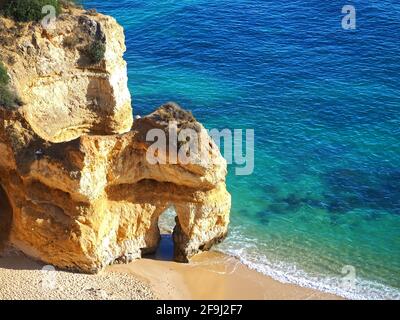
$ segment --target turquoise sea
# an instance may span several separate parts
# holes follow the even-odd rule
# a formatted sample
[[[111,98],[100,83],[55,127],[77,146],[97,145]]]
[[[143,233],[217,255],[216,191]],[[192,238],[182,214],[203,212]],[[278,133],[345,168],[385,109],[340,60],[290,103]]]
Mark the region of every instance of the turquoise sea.
[[[125,27],[129,83],[133,99],[134,114],[145,115],[166,101],[175,101],[191,111],[208,128],[255,129],[255,170],[251,176],[235,176],[235,165],[230,166],[228,187],[233,197],[231,230],[229,238],[216,249],[237,257],[252,268],[280,280],[339,294],[349,298],[387,298],[400,299],[400,2],[393,0],[326,1],[210,0],[119,0],[84,1],[85,6],[113,16]],[[346,4],[355,5],[357,21],[355,30],[342,30],[342,7]]]

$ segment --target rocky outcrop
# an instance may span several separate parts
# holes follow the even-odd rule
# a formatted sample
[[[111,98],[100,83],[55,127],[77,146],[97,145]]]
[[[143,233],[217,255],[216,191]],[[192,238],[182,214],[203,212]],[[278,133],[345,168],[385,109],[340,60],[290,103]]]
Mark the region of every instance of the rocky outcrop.
[[[25,103],[21,111],[25,119],[39,136],[48,141],[61,142],[74,139],[85,133],[114,134],[128,131],[132,124],[131,98],[127,85],[127,66],[122,56],[125,51],[123,29],[113,18],[99,14],[89,15],[78,9],[70,8],[70,13],[65,12],[58,17],[55,24],[45,29],[38,23],[16,23],[10,19],[0,18],[0,41],[2,45],[0,51],[3,62],[9,70],[13,85],[21,98]],[[105,58],[100,63],[92,64],[87,54],[90,46],[94,41],[104,42],[105,46]]]
[[[160,240],[158,219],[165,210],[173,206],[177,214],[173,236],[176,260],[186,262],[199,251],[209,249],[213,243],[221,241],[227,233],[231,200],[225,184],[226,164],[217,147],[201,124],[189,113],[172,103],[166,104],[151,114],[133,122],[129,92],[127,88],[126,64],[121,57],[125,49],[122,29],[112,18],[100,15],[90,16],[77,8],[64,15],[50,34],[38,25],[26,24],[20,25],[22,37],[15,41],[16,51],[11,50],[12,45],[1,48],[0,53],[7,65],[13,84],[26,104],[16,109],[0,107],[0,242],[6,240],[29,255],[61,268],[86,272],[97,272],[109,263],[129,261],[156,250]],[[104,60],[94,67],[85,60],[84,46],[94,39],[103,41],[107,48]],[[179,135],[189,129],[196,133],[197,145],[202,148],[191,149],[187,140],[172,140],[171,122]],[[153,150],[154,143],[147,138],[152,129],[157,133],[165,133],[167,144]],[[65,40],[72,34],[82,34],[82,40],[74,48],[65,47]],[[170,161],[176,149],[190,155],[190,161]],[[11,21],[3,19],[0,23],[12,25]],[[149,154],[154,156],[149,162]]]

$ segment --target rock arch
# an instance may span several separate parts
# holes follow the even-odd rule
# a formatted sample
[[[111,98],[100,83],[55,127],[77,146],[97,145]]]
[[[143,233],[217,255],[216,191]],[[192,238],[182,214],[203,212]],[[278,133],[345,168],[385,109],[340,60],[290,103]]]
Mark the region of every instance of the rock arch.
[[[199,251],[206,250],[226,237],[228,228],[231,198],[226,188],[225,179],[227,171],[226,162],[204,128],[192,116],[176,105],[166,104],[155,112],[136,121],[130,132],[119,135],[83,135],[75,140],[58,143],[52,143],[39,137],[18,112],[6,114],[7,130],[0,125],[0,141],[10,153],[7,157],[0,155],[0,171],[9,172],[12,167],[16,174],[4,177],[7,187],[14,191],[9,198],[12,203],[18,203],[13,212],[12,244],[29,255],[60,268],[94,273],[115,262],[127,262],[140,257],[144,254],[156,250],[160,241],[158,222],[160,215],[171,205],[175,205],[177,216],[173,236],[175,261],[186,262]],[[146,133],[153,128],[168,129],[168,119],[175,119],[180,127],[198,127],[200,141],[207,151],[198,155],[199,163],[177,163],[153,164],[146,159],[149,144],[146,140]],[[166,156],[169,150],[161,150]]]
[[[141,253],[145,255],[147,253],[149,257],[155,258],[157,260],[165,260],[169,261],[174,259],[174,245],[172,236],[174,229],[176,225],[176,221],[177,217],[176,212],[174,205],[168,207],[155,218],[157,227],[156,226],[154,231],[155,237],[159,239],[158,243],[150,250],[145,250]]]
[[[123,54],[125,50],[123,30],[112,18],[99,14],[90,17],[84,10],[75,9],[50,34],[44,33],[40,25],[21,29],[22,35],[0,50],[14,52],[15,64],[6,66],[11,72],[12,82],[25,105],[14,108],[0,107],[0,179],[9,196],[4,202],[3,218],[4,239],[12,228],[11,244],[29,255],[59,268],[94,273],[117,260],[126,261],[141,257],[142,251],[152,250],[158,245],[157,218],[172,202],[177,208],[178,222],[174,230],[175,260],[186,261],[198,251],[209,248],[212,243],[220,241],[227,233],[231,200],[225,184],[227,164],[206,130],[191,114],[174,103],[167,103],[151,114],[134,121]],[[191,153],[192,163],[172,161],[164,164],[147,162],[147,152],[154,144],[146,139],[149,131],[155,128],[169,136],[171,121],[176,130],[190,129],[198,134],[198,144],[202,149]],[[106,40],[106,54],[102,62],[89,68],[79,66],[81,50],[64,46],[70,35],[66,30],[87,29],[82,21],[100,26]],[[174,148],[167,146],[156,153],[166,160]],[[172,141],[171,146],[180,148],[188,145],[186,141]],[[13,38],[10,27],[0,31],[6,37]],[[81,46],[93,40],[90,32]],[[10,220],[9,201],[12,205],[12,226]]]

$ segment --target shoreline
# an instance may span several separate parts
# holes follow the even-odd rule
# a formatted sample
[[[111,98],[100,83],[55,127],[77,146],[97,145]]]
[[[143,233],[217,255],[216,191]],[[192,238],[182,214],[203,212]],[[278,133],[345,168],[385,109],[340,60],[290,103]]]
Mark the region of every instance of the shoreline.
[[[331,294],[291,284],[283,283],[249,268],[237,259],[218,252],[204,252],[193,258],[190,264],[182,264],[171,261],[160,260],[145,258],[134,261],[126,265],[115,265],[107,267],[108,271],[124,273],[129,273],[149,283],[151,288],[160,299],[171,300],[341,300],[345,298]]]
[[[45,264],[34,260],[18,252],[12,252],[0,257],[0,278],[3,284],[0,288],[0,299],[9,300],[22,299],[57,300],[61,299],[82,300],[126,300],[149,299],[176,300],[339,300],[344,298],[317,290],[301,287],[297,285],[280,282],[270,277],[251,269],[235,258],[216,251],[204,252],[194,257],[188,265],[172,261],[171,241],[165,235],[159,249],[155,255],[145,257],[127,264],[117,264],[106,267],[105,270],[95,275],[91,275],[67,272],[58,270],[48,278],[49,274],[42,270]],[[49,279],[56,279],[56,284],[54,288],[45,286]]]
[[[183,264],[172,261],[172,243],[168,235],[163,235],[159,250],[154,254],[132,262],[128,264],[113,265],[106,268],[106,272],[113,272],[128,273],[147,282],[156,295],[161,299],[170,300],[296,300],[343,300],[343,297],[309,288],[302,287],[294,284],[283,283],[248,267],[236,258],[217,251],[210,251],[201,253],[192,258],[189,264]]]

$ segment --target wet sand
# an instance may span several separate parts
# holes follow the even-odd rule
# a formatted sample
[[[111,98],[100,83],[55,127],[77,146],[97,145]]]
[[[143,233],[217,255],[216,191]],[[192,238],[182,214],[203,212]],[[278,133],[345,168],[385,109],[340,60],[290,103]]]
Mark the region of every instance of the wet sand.
[[[172,257],[171,239],[164,235],[160,248],[156,255],[138,260],[126,265],[116,265],[108,267],[108,270],[132,274],[149,282],[152,289],[161,299],[208,299],[215,300],[226,299],[230,300],[263,299],[294,299],[298,300],[313,299],[343,299],[337,296],[290,284],[284,284],[249,268],[235,258],[216,252],[205,252],[192,259],[190,264],[182,264],[171,261]]]

